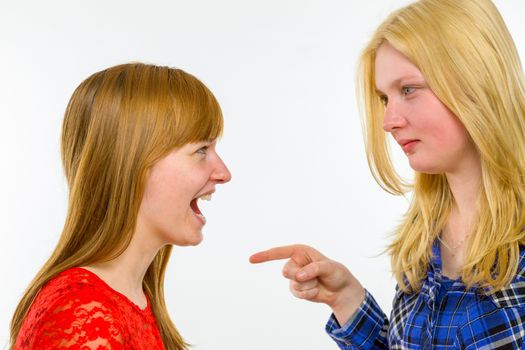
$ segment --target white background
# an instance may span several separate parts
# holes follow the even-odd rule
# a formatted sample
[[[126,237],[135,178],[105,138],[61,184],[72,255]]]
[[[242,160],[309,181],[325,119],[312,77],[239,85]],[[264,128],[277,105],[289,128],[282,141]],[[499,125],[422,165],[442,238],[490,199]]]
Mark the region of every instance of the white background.
[[[216,94],[225,115],[225,135],[218,148],[233,175],[232,182],[220,188],[203,210],[208,219],[204,241],[199,247],[175,248],[166,276],[167,303],[174,321],[185,338],[198,350],[223,349],[337,349],[323,330],[330,313],[328,307],[294,299],[288,291],[288,283],[281,275],[282,262],[254,266],[248,263],[249,254],[277,245],[304,243],[312,245],[348,266],[389,313],[394,286],[387,255],[381,254],[407,206],[406,199],[389,196],[374,183],[366,163],[355,98],[354,81],[357,56],[374,29],[389,12],[408,1],[290,0],[245,1],[240,0],[144,1],[0,1],[0,259],[0,349],[7,345],[9,321],[21,294],[56,244],[64,221],[67,191],[59,156],[60,126],[67,101],[77,85],[90,74],[116,64],[137,61],[180,67],[201,79]],[[525,57],[524,1],[520,0],[496,0],[521,53]],[[396,161],[404,174],[409,174],[404,156],[397,152]]]

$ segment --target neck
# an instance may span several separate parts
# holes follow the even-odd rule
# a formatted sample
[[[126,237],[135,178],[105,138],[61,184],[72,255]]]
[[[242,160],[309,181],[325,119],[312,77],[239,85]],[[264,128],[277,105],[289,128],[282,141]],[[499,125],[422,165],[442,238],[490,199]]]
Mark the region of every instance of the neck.
[[[142,309],[146,307],[147,303],[145,294],[143,290],[143,280],[148,268],[159,250],[164,245],[159,242],[152,244],[151,239],[146,239],[146,235],[144,230],[137,229],[134,233],[131,241],[129,245],[121,255],[114,259],[106,262],[95,263],[84,267],[96,274],[112,288],[120,293],[124,295]]]
[[[442,270],[443,274],[454,279],[459,276],[463,267],[466,258],[468,237],[477,214],[477,203],[480,191],[481,177],[481,165],[478,159],[473,159],[473,162],[462,162],[462,168],[455,171],[446,173],[447,181],[453,196],[453,204],[450,212],[442,232],[442,243]]]
[[[477,157],[470,162],[464,162],[462,168],[454,171],[446,173],[446,178],[453,196],[454,201],[451,213],[451,215],[459,216],[465,224],[468,224],[476,214],[477,208],[477,201],[479,196],[481,180],[481,165]]]

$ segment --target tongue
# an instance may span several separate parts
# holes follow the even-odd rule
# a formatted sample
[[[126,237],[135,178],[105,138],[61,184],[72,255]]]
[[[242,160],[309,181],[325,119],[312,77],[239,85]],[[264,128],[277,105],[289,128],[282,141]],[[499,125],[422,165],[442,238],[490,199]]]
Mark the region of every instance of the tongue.
[[[198,206],[197,201],[199,199],[194,199],[190,202],[190,206],[195,213],[202,215],[202,214]]]

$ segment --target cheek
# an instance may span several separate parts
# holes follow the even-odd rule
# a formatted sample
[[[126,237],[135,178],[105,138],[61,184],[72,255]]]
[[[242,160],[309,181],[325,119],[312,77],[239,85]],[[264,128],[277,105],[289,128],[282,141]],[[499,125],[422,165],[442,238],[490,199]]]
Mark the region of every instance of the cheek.
[[[142,203],[145,211],[152,215],[156,216],[158,215],[163,216],[167,215],[170,216],[180,210],[182,206],[181,200],[184,196],[180,191],[184,188],[184,184],[182,184],[175,174],[170,176],[153,176],[149,179],[144,192]]]
[[[450,113],[448,116],[444,116],[439,124],[435,128],[435,137],[439,146],[450,149],[462,148],[470,142],[467,131],[459,120],[455,116]]]
[[[419,127],[424,130],[430,135],[436,147],[451,149],[449,148],[462,147],[469,140],[467,132],[463,125],[455,115],[443,104],[436,98],[426,105],[426,109],[425,114],[419,123]]]

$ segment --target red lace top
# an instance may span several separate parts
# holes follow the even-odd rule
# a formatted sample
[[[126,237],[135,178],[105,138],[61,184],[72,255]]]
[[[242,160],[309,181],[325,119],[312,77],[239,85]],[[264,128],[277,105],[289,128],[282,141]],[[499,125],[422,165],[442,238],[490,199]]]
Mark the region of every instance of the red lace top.
[[[91,349],[96,350],[146,349],[151,350],[164,349],[160,334],[148,300],[147,307],[143,310],[123,295],[110,287],[94,273],[82,268],[71,268],[61,273],[47,283],[38,294],[30,309],[18,335],[14,350],[36,349],[85,350]]]

